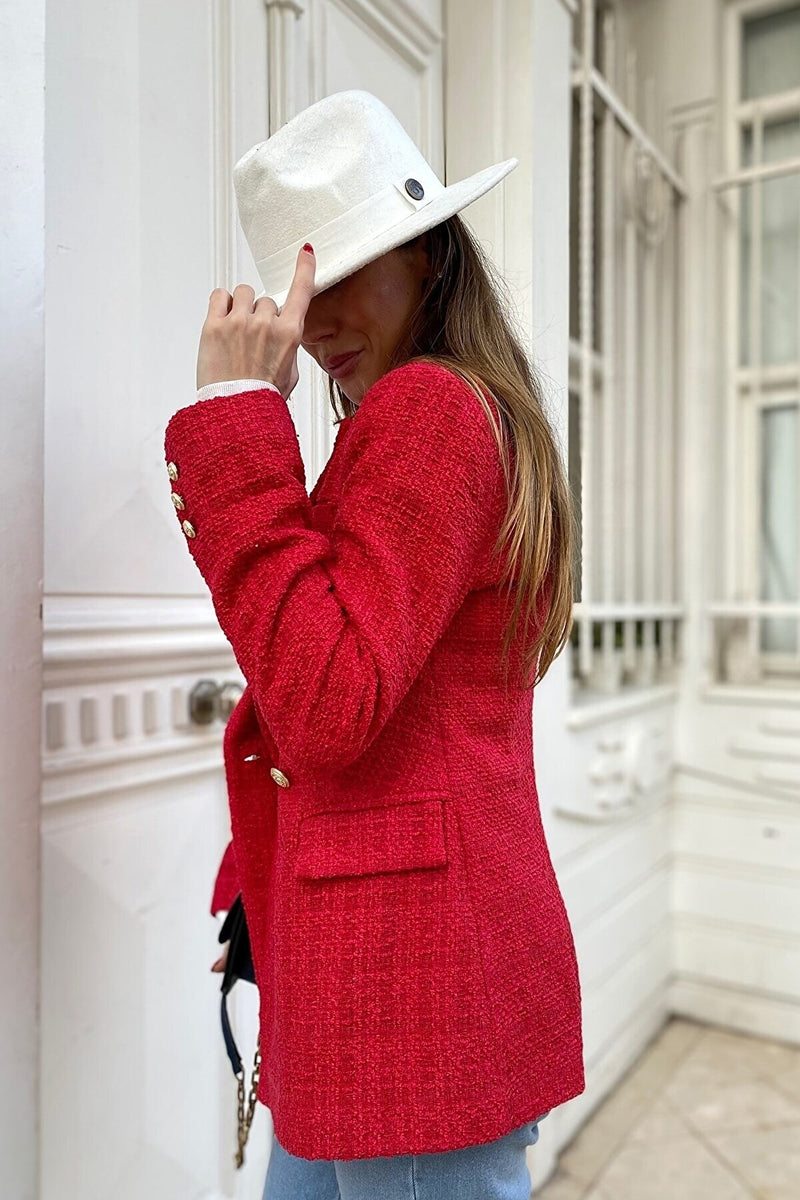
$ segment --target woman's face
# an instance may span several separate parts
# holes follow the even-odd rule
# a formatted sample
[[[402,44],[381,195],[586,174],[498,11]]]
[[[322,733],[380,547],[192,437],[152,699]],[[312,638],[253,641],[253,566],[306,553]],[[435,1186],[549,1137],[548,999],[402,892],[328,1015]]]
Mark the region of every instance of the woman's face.
[[[312,298],[305,317],[302,346],[335,381],[353,403],[358,404],[369,387],[386,372],[391,357],[406,330],[408,322],[421,297],[424,281],[429,271],[429,260],[423,237],[410,245],[392,250]],[[339,369],[337,360],[346,354],[353,354]]]

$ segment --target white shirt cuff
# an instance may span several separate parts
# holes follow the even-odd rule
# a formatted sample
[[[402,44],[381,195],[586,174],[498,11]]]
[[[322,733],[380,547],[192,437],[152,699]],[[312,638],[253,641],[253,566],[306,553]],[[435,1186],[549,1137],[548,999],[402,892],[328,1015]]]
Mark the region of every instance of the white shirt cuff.
[[[197,390],[197,400],[203,400],[218,396],[230,396],[239,392],[256,390],[262,388],[269,388],[281,395],[280,391],[275,384],[270,381],[258,379],[244,379],[242,380],[231,380],[205,385]]]

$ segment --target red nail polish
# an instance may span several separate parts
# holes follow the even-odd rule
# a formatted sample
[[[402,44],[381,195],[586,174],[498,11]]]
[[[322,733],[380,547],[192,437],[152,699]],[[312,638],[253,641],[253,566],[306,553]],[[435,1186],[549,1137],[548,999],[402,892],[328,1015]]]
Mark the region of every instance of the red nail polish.
[[[303,247],[303,250],[309,253],[313,254],[313,248],[310,243],[305,243]]]

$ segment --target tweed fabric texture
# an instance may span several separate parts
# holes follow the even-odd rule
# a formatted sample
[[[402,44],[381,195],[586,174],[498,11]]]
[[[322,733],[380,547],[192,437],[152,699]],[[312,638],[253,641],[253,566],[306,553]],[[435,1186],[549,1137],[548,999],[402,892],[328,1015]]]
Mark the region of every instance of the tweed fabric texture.
[[[500,455],[483,407],[462,380],[439,365],[413,361],[385,374],[367,391],[355,415],[340,422],[332,455],[310,496],[291,414],[281,394],[265,389],[198,401],[176,412],[166,428],[165,453],[194,535],[185,538],[248,684],[226,727],[223,746],[233,840],[217,880],[216,901],[240,886],[250,933],[260,1003],[261,1101],[270,1108],[278,1141],[295,1156],[329,1160],[444,1151],[492,1141],[584,1091],[579,975],[572,933],[542,828],[533,763],[532,688],[503,687],[500,650],[508,607],[497,586],[503,561],[491,555],[507,502]],[[276,767],[289,784],[281,787],[269,772]]]

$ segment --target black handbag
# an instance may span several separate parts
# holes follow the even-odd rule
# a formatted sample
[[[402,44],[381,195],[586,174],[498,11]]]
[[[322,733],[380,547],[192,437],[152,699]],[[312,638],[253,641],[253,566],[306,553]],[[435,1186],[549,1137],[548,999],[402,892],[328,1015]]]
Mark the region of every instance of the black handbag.
[[[245,1107],[245,1073],[231,1027],[227,1007],[227,997],[238,978],[255,984],[255,978],[249,936],[244,909],[240,892],[231,904],[218,936],[219,943],[230,942],[221,985],[221,1020],[226,1049],[237,1083],[238,1146],[235,1161],[238,1170],[244,1163],[244,1148],[248,1138],[257,1099],[257,1090],[260,1071],[260,1050],[257,1043],[246,1110]]]

